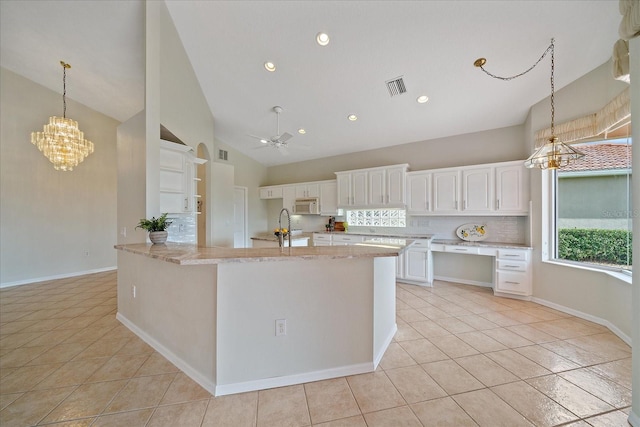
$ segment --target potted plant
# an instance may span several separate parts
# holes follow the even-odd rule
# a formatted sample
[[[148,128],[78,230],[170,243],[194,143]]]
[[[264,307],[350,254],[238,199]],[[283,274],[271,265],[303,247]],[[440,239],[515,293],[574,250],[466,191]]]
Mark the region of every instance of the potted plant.
[[[166,242],[168,236],[168,232],[166,230],[172,222],[167,220],[167,213],[163,213],[159,218],[152,217],[151,219],[141,219],[136,228],[141,228],[149,232],[149,237],[153,244],[162,244]]]

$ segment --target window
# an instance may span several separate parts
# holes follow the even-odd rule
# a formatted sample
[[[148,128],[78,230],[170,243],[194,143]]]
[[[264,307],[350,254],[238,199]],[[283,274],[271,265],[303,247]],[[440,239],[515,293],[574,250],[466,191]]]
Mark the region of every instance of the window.
[[[555,234],[554,256],[557,260],[584,263],[601,268],[630,271],[632,267],[632,241],[631,166],[632,143],[631,137],[625,138],[573,144],[573,146],[585,154],[584,158],[554,173],[555,215]]]
[[[406,211],[403,209],[363,209],[361,210],[348,210],[346,216],[348,224],[352,226],[369,226],[392,227],[406,227]]]

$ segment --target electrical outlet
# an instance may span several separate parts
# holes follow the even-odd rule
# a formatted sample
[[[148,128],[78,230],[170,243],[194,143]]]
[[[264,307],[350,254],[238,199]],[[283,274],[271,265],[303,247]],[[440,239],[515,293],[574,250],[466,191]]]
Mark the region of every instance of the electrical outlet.
[[[136,298],[137,290],[135,285],[132,285],[131,290],[133,299],[134,298]]]
[[[126,227],[123,227],[121,230],[121,235],[124,237],[126,237],[127,233],[127,231]]]
[[[277,319],[275,322],[275,335],[278,336],[285,336],[286,334],[286,319]]]
[[[89,251],[85,251],[84,254],[86,257],[90,256],[90,252]]]

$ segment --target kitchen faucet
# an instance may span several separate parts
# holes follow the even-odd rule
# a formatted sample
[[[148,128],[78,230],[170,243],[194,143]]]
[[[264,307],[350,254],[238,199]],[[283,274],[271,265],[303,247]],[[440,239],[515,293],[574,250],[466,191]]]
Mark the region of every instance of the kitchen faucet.
[[[280,212],[278,221],[279,231],[278,239],[280,248],[281,247],[283,247],[284,241],[284,233],[282,232],[282,228],[281,221],[283,212],[286,212],[288,220],[287,234],[288,232],[289,234],[289,248],[291,248],[291,219],[290,214],[287,208],[283,208]]]

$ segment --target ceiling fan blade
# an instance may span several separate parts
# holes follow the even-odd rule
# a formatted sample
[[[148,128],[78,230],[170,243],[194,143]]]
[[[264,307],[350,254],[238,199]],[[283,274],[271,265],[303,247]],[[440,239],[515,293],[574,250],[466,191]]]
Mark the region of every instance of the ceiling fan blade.
[[[287,148],[283,146],[279,146],[281,147],[278,147],[278,151],[284,156],[288,156],[290,154]]]
[[[256,139],[260,140],[260,142],[266,143],[270,141],[270,138],[267,138],[254,135],[250,134],[248,134],[248,136]]]
[[[277,138],[281,143],[283,143],[287,141],[293,137],[294,136],[286,132],[285,133],[281,135],[281,136]]]

